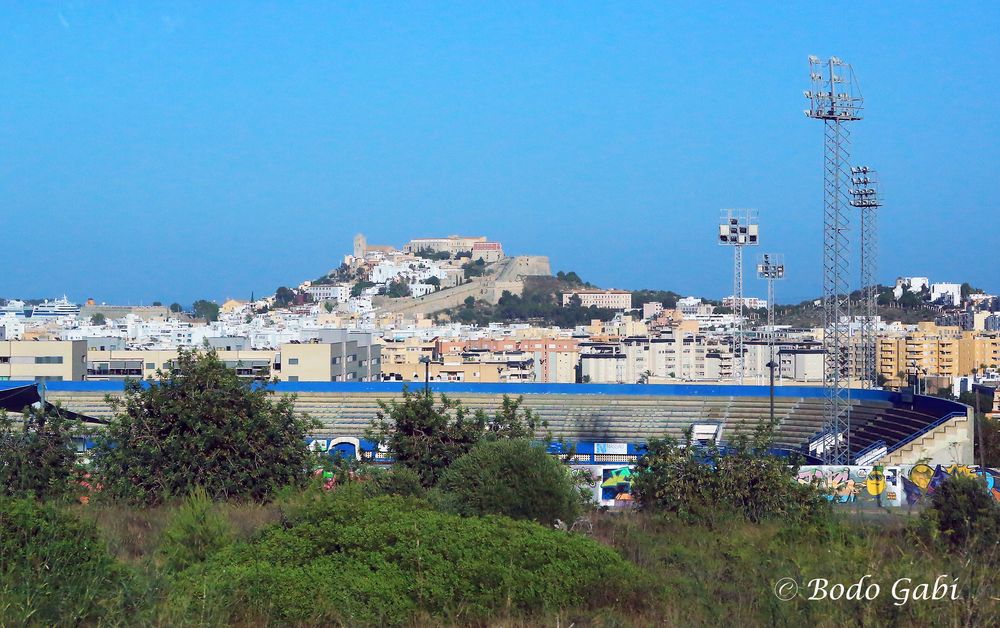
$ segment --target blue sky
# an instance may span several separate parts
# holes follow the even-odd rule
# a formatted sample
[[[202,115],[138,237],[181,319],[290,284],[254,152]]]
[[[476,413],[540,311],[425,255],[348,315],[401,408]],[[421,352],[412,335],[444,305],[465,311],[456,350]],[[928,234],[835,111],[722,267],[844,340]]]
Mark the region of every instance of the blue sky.
[[[1000,292],[997,237],[1000,3],[866,3],[828,12],[821,3],[614,3],[128,2],[6,2],[0,9],[0,200],[5,249],[0,275],[0,296],[56,296],[132,303],[250,296],[318,275],[337,265],[359,230],[374,243],[401,244],[412,236],[486,234],[514,253],[548,254],[554,266],[608,287],[667,289],[716,297],[731,292],[731,253],[715,245],[714,233],[720,207],[758,208],[764,251],[784,252],[789,276],[778,289],[779,301],[795,301],[820,294],[822,128],[804,117],[808,54],[837,55],[853,64],[866,98],[866,119],[853,126],[853,160],[879,169],[883,182],[881,281],[905,274],[971,283]],[[763,285],[749,277],[746,292],[763,296]]]

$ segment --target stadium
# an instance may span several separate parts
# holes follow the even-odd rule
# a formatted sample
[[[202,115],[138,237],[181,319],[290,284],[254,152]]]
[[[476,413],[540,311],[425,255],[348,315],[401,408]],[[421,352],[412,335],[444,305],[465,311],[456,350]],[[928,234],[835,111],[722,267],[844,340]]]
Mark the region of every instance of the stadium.
[[[429,389],[460,401],[465,407],[493,412],[506,396],[523,398],[523,404],[546,422],[553,437],[572,445],[576,464],[627,464],[634,461],[642,445],[651,438],[670,436],[680,438],[691,428],[695,439],[724,444],[739,432],[749,432],[771,414],[768,386],[698,385],[501,384],[433,383]],[[973,463],[972,415],[969,406],[946,399],[881,390],[851,390],[851,459],[855,465],[889,465]],[[401,398],[404,384],[387,383],[276,383],[276,392],[295,394],[295,408],[319,421],[322,426],[312,435],[318,449],[330,448],[357,457],[378,458],[379,451],[362,437],[379,409],[379,402]],[[781,386],[775,388],[776,448],[802,454],[807,462],[817,463],[824,440],[824,389],[819,387]],[[49,382],[42,384],[0,381],[0,405],[14,411],[43,396],[45,401],[92,421],[102,422],[111,415],[105,396],[122,394],[123,382]]]

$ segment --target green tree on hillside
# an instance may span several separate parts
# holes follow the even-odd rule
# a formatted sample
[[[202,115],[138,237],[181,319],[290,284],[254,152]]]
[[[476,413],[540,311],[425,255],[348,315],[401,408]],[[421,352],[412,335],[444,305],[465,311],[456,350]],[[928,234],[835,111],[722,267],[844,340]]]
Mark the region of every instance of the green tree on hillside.
[[[219,305],[213,302],[206,300],[199,300],[194,302],[192,307],[192,311],[195,317],[206,320],[210,322],[218,320],[219,310]]]
[[[409,296],[411,293],[409,286],[405,281],[399,280],[401,281],[393,281],[388,284],[385,294],[391,298],[400,298]]]
[[[302,483],[307,476],[312,458],[304,439],[313,422],[294,411],[293,397],[286,395],[276,398],[267,386],[244,380],[219,360],[214,350],[203,353],[181,349],[170,372],[157,372],[157,379],[149,383],[127,380],[123,397],[106,397],[115,414],[93,452],[93,461],[106,495],[140,504],[155,504],[171,496],[184,495],[200,485],[214,498],[265,499],[285,485]]]
[[[295,302],[295,292],[286,286],[280,286],[275,293],[275,305],[279,307],[287,307]]]
[[[360,281],[352,286],[351,293],[351,297],[360,297],[363,291],[368,288],[373,287],[377,284],[369,281]]]
[[[183,308],[180,303],[175,302],[171,304],[169,308],[171,312],[176,313],[180,313],[183,309]]]
[[[91,325],[98,326],[102,326],[106,324],[106,316],[102,313],[98,312],[98,313],[93,314],[90,320]]]

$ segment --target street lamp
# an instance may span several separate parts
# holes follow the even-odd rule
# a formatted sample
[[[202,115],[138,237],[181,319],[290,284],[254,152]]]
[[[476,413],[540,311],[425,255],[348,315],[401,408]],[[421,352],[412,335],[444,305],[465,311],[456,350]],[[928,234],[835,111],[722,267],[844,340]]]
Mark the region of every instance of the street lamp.
[[[773,427],[775,423],[775,369],[779,365],[774,361],[772,353],[772,359],[768,362],[766,366],[769,370],[770,376],[770,384],[769,391],[770,395],[769,399],[770,405],[770,422]]]
[[[419,362],[424,364],[425,368],[425,385],[424,389],[425,395],[429,395],[429,366],[431,361],[430,357],[426,356],[422,356],[419,358]]]

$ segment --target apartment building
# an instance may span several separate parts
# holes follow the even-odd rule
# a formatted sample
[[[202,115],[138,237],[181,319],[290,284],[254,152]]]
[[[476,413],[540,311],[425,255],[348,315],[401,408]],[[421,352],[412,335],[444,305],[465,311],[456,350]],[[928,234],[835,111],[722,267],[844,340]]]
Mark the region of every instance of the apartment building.
[[[799,383],[823,383],[824,353],[821,341],[802,339],[779,339],[774,344],[776,369],[775,374],[776,382],[781,383],[788,381]],[[770,378],[770,370],[767,366],[770,360],[770,348],[765,340],[752,340],[744,344],[744,384],[767,384]]]
[[[681,332],[655,337],[630,337],[617,342],[581,342],[580,370],[583,381],[594,383],[636,383],[653,379],[662,379],[682,381],[717,381],[729,379],[732,375],[732,352],[728,344],[719,338]]]
[[[430,381],[442,381],[488,383],[531,382],[536,381],[533,359],[529,353],[521,351],[508,351],[471,350],[456,354],[448,354],[431,358],[426,362],[384,363],[380,377],[385,381],[423,382],[425,377]]]
[[[380,348],[371,342],[371,334],[344,330],[315,330],[309,333],[319,336],[310,341],[284,343],[276,350],[253,350],[246,347],[246,339],[238,337],[213,339],[218,358],[242,377],[260,380],[275,377],[283,381],[378,381],[380,371]],[[119,338],[95,338],[88,340],[56,341],[0,341],[0,380],[63,381],[144,379],[154,377],[158,370],[170,371],[177,357],[177,349],[151,350],[128,350],[123,348]]]
[[[414,367],[421,364],[421,359],[433,360],[437,357],[436,342],[432,340],[423,340],[417,337],[409,337],[404,339],[383,339],[379,340],[382,362],[382,370],[383,376],[390,373],[397,374],[407,371],[404,367]]]
[[[146,350],[100,349],[95,347],[88,351],[86,358],[87,367],[86,379],[92,381],[102,381],[132,379],[147,379],[156,376],[157,371],[170,371],[177,358],[177,350]],[[236,370],[241,377],[259,380],[269,379],[273,376],[281,377],[279,352],[271,350],[217,350],[217,356],[227,366]]]
[[[380,379],[381,359],[381,345],[377,344],[370,333],[345,330],[315,330],[313,339],[306,342],[282,344],[280,348],[281,380],[290,382],[301,381],[376,381]]]
[[[624,310],[632,308],[632,293],[627,291],[617,290],[594,290],[585,289],[564,293],[562,295],[562,306],[569,306],[573,297],[578,297],[582,307],[594,307]]]
[[[576,383],[580,351],[578,339],[565,337],[529,337],[524,338],[477,339],[463,340],[438,340],[435,344],[435,352],[437,356],[460,355],[473,351],[486,351],[498,354],[506,352],[520,352],[530,357],[533,365],[533,372],[531,381],[549,383]]]
[[[87,365],[87,344],[86,340],[64,341],[8,341],[0,341],[0,380],[47,381],[84,381]]]
[[[968,331],[957,327],[938,326],[930,321],[917,324],[917,329],[903,334],[886,336],[878,339],[877,360],[879,372],[885,379],[888,386],[906,386],[910,375],[951,377],[957,377],[971,374],[974,370],[1000,365],[1000,333]]]
[[[767,300],[754,297],[744,297],[740,300],[737,300],[735,296],[731,295],[723,298],[722,303],[723,307],[731,308],[735,308],[740,301],[742,301],[742,307],[750,309],[762,309],[767,308]]]

